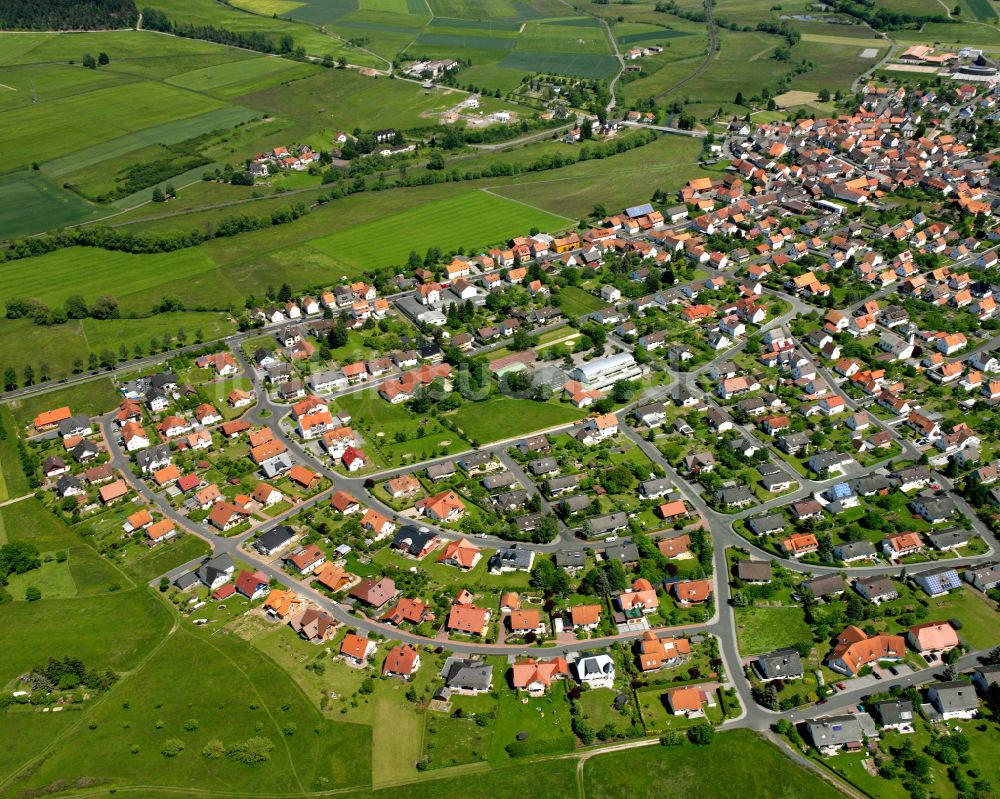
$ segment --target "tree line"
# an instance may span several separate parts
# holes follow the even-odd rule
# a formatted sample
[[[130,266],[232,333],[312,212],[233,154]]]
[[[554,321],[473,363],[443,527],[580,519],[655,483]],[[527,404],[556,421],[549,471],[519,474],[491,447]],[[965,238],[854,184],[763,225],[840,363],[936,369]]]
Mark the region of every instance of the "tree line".
[[[172,21],[164,11],[151,8],[143,8],[143,28],[168,33],[181,37],[198,39],[269,54],[282,54],[304,59],[307,55],[304,47],[295,45],[293,37],[286,33],[276,39],[269,34],[259,31],[233,31],[211,25],[200,25]]]
[[[138,11],[133,0],[0,0],[0,30],[90,30],[135,27],[138,17]]]
[[[214,238],[223,238],[287,223],[296,220],[310,211],[306,203],[298,202],[287,208],[277,209],[270,214],[259,216],[244,214],[224,218],[214,229],[196,229],[186,233],[164,234],[136,234],[104,226],[71,229],[48,235],[15,241],[6,252],[6,261],[15,260],[50,253],[66,247],[85,246],[137,254],[147,254],[167,252],[192,247]]]
[[[945,14],[913,14],[896,11],[880,6],[876,6],[873,0],[832,0],[831,4],[834,10],[860,20],[879,31],[892,31],[906,28],[919,29],[928,23],[950,23],[954,21]]]

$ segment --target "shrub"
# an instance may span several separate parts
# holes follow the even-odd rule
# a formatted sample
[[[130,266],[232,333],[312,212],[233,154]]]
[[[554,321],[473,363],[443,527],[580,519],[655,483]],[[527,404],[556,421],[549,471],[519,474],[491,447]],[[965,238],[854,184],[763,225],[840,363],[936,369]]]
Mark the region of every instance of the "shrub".
[[[226,754],[226,750],[222,742],[216,739],[213,739],[206,743],[206,744],[202,751],[203,757],[213,760],[221,759]]]
[[[243,742],[232,744],[226,749],[226,756],[230,759],[246,765],[257,765],[268,761],[274,745],[269,739],[259,736],[254,736]]]
[[[691,742],[697,745],[704,746],[711,744],[714,739],[715,731],[713,727],[707,723],[700,723],[688,730],[688,737]]]
[[[166,740],[160,750],[163,756],[168,757],[175,757],[183,751],[185,747],[182,740],[175,738]]]

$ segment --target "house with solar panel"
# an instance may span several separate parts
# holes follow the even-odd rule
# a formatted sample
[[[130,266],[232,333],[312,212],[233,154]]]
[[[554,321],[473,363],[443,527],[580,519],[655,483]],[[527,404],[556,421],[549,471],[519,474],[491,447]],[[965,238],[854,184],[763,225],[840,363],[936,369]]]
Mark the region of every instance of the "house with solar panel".
[[[942,567],[915,574],[913,578],[914,582],[927,594],[932,597],[940,596],[950,591],[961,587],[961,582],[957,570],[951,567]]]
[[[841,482],[830,487],[823,493],[823,497],[830,503],[825,507],[827,511],[835,515],[858,506],[860,501],[857,495],[849,482]]]

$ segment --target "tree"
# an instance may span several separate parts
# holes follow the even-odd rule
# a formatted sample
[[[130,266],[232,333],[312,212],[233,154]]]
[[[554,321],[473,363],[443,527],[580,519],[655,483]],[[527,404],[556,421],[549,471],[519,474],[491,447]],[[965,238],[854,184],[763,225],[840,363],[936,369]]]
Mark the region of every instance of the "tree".
[[[166,197],[162,189],[158,186],[153,188],[152,195],[152,201],[157,203],[161,203],[166,201]]]
[[[26,588],[25,597],[26,601],[31,602],[35,601],[40,600],[42,595],[40,589],[34,586],[30,586]]]
[[[277,296],[278,301],[286,303],[292,300],[292,289],[288,283],[283,283],[279,289]]]
[[[98,64],[103,66],[110,63],[110,59],[106,52],[100,52],[98,58]]]
[[[176,191],[174,185],[171,183],[166,183],[164,190],[165,194],[168,198],[176,196]]]
[[[81,319],[85,318],[90,314],[85,300],[82,295],[75,294],[68,296],[64,304],[67,317],[71,319]]]
[[[38,549],[32,544],[28,542],[10,542],[0,546],[0,578],[4,578],[10,574],[22,574],[40,567],[41,563]]]
[[[83,57],[82,64],[85,68],[96,69],[97,63],[93,56],[89,52]]]
[[[443,170],[445,166],[445,162],[443,157],[439,151],[431,154],[426,167],[430,170]]]
[[[702,722],[689,729],[688,734],[688,738],[694,745],[705,746],[709,745],[714,741],[715,732],[714,728],[708,723]]]
[[[29,364],[24,366],[23,371],[23,382],[25,386],[31,386],[34,382],[34,368]]]
[[[548,595],[562,596],[568,593],[570,588],[568,577],[564,570],[556,566],[550,558],[538,559],[531,572],[530,583],[532,587],[542,591]]]
[[[4,370],[3,382],[5,391],[13,391],[17,386],[17,377],[15,369],[8,365]]]
[[[734,101],[735,105],[745,105],[744,97],[741,91],[737,91]]]
[[[516,330],[512,339],[511,348],[516,351],[524,351],[530,349],[534,342],[531,336],[526,330],[520,328]]]
[[[96,298],[90,310],[90,315],[95,319],[103,320],[105,319],[120,318],[120,312],[117,299],[109,295],[103,295]]]

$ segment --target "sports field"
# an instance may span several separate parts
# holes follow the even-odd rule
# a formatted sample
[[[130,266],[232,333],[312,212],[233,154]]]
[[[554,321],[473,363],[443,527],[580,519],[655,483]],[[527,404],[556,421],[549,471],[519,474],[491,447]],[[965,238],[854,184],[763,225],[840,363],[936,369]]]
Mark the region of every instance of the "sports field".
[[[477,248],[497,243],[515,235],[523,235],[533,228],[545,231],[558,231],[564,229],[570,220],[483,192],[466,192],[451,198],[426,204],[401,213],[310,241],[311,247],[348,267],[368,266],[373,267],[402,263],[413,249],[422,254],[428,247],[438,247],[444,252],[460,247]]]

